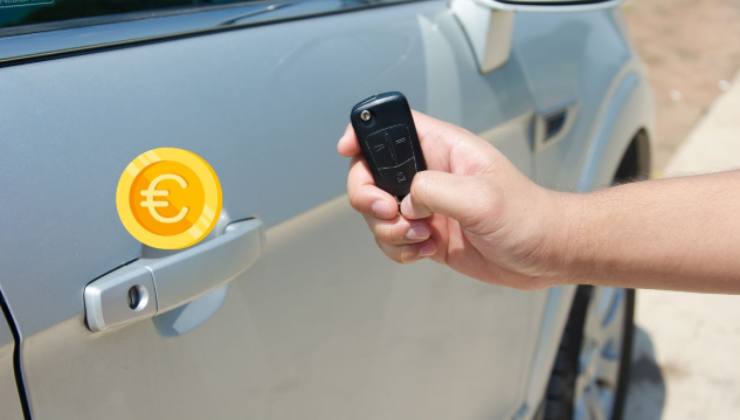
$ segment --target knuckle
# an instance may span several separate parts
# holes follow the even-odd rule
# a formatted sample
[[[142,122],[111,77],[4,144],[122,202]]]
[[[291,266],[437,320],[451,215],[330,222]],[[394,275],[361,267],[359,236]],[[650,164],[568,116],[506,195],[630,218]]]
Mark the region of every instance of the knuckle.
[[[348,199],[351,207],[360,212],[362,212],[363,211],[362,206],[362,201],[358,193],[352,189],[351,189],[349,190],[348,191]]]
[[[373,227],[373,233],[377,242],[381,243],[385,243],[389,242],[390,239],[387,228],[381,224],[375,224]]]
[[[383,242],[392,244],[397,243],[401,239],[401,235],[399,235],[398,230],[395,226],[384,224],[377,224],[375,230],[375,235],[378,240]]]
[[[376,239],[376,243],[383,253],[390,259],[397,263],[404,263],[401,252],[399,247],[392,246],[384,243]]]
[[[405,242],[405,231],[404,226],[399,224],[395,224],[388,229],[388,236],[389,240],[397,244]]]

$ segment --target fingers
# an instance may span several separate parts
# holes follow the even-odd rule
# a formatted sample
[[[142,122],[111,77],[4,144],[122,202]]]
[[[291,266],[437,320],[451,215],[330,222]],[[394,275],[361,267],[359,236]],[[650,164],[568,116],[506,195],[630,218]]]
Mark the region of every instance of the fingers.
[[[416,111],[412,111],[421,146],[428,168],[448,172],[453,172],[453,156],[458,156],[459,163],[461,157],[468,169],[486,166],[489,162],[493,146],[478,136],[460,127],[434,118]]]
[[[401,212],[404,217],[411,219],[425,218],[437,213],[450,217],[458,221],[464,226],[486,217],[492,208],[496,197],[492,187],[486,183],[483,178],[472,176],[463,176],[437,171],[424,171],[415,175],[411,188],[410,194],[405,197],[401,204]]]
[[[436,243],[432,238],[423,242],[415,244],[398,246],[385,243],[378,241],[378,246],[386,256],[395,261],[401,263],[409,263],[420,259],[434,256],[437,252],[438,247]]]
[[[350,203],[358,212],[365,214],[371,214],[380,219],[390,220],[398,217],[398,205],[395,198],[386,192],[376,187],[367,163],[360,156],[360,149],[352,127],[348,125],[343,136],[339,141],[337,147],[338,152],[343,156],[352,157],[347,182],[347,186]]]
[[[337,144],[337,150],[340,155],[347,157],[352,157],[360,153],[360,147],[358,141],[352,128],[350,124],[348,124],[343,135],[339,140]]]
[[[393,220],[384,220],[369,216],[365,216],[366,221],[377,241],[390,245],[405,245],[423,242],[431,237],[431,229],[426,221],[410,221],[402,217],[398,217]]]
[[[397,217],[393,220],[382,220],[365,214],[366,221],[374,235],[376,243],[384,254],[393,260],[400,263],[407,263],[435,255],[438,247],[432,236],[432,230],[427,221],[410,221],[402,217]]]
[[[375,186],[371,173],[365,161],[358,156],[355,156],[350,163],[350,168],[347,183],[348,194],[350,203],[357,211],[363,214],[371,214],[377,218],[388,220],[395,219],[398,215],[398,205],[395,198],[386,192]]]
[[[412,110],[412,116],[418,135],[422,137],[433,134],[449,125],[449,124],[443,121],[437,119],[415,110]]]
[[[356,155],[352,160],[348,177],[348,188],[351,205],[364,216],[371,230],[380,249],[390,258],[397,262],[406,263],[435,255],[437,251],[437,244],[430,238],[432,234],[431,228],[426,221],[410,221],[400,216],[395,198],[375,186],[370,172],[365,161]]]

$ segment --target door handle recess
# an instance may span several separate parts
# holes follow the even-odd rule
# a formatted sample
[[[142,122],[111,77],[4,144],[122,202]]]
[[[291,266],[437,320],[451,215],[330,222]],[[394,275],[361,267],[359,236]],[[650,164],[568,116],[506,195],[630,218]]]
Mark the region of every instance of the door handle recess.
[[[85,318],[88,328],[95,332],[117,327],[160,314],[189,302],[233,279],[254,264],[262,252],[264,241],[263,224],[258,218],[228,224],[222,234],[212,239],[180,252],[160,258],[142,258],[90,282],[84,289]]]
[[[545,109],[540,109],[535,112],[533,134],[534,140],[533,148],[535,152],[540,151],[549,146],[556,143],[565,137],[570,131],[578,113],[578,103],[576,99],[572,98]]]

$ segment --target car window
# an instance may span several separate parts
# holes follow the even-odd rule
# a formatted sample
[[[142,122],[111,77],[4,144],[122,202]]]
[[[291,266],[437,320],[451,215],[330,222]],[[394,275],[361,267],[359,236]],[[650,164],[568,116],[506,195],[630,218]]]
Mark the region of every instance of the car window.
[[[0,0],[0,28],[10,28],[25,25],[30,25],[69,21],[76,19],[109,16],[142,12],[164,12],[187,8],[224,5],[229,4],[250,2],[243,0]]]
[[[0,0],[0,66],[12,62],[52,58],[58,53],[90,51],[95,49],[144,42],[244,28],[256,25],[342,13],[425,0]]]

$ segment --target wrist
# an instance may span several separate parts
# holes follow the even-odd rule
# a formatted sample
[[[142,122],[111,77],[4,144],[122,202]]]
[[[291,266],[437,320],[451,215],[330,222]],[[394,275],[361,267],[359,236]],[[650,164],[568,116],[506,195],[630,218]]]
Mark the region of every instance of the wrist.
[[[550,285],[555,286],[582,282],[584,278],[588,278],[590,256],[593,252],[594,244],[590,240],[587,234],[588,198],[586,194],[547,191],[550,195],[551,208],[547,231],[547,244],[548,252],[545,261],[547,269],[547,278]]]

